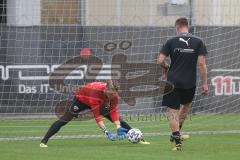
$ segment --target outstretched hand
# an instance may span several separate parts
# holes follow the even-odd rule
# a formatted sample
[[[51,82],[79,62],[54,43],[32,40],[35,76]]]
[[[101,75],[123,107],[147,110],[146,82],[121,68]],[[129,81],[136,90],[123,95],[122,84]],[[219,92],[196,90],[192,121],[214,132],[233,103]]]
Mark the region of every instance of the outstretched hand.
[[[117,134],[119,135],[123,135],[127,134],[128,131],[129,130],[121,127],[117,129]]]
[[[108,139],[112,141],[117,141],[118,140],[118,136],[116,135],[114,135],[108,132],[105,133],[105,134]]]
[[[122,140],[126,138],[126,135],[128,131],[127,129],[121,127],[117,129],[117,133],[119,141],[120,140]]]

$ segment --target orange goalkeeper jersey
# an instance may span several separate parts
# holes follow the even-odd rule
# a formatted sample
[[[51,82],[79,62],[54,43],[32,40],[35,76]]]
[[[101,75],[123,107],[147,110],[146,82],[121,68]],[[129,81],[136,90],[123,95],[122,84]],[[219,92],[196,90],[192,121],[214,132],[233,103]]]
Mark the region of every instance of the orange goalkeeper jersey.
[[[102,82],[94,82],[86,85],[75,92],[75,95],[76,99],[90,107],[93,113],[95,119],[97,123],[101,121],[102,121],[101,114],[101,107],[107,107],[103,105],[106,103],[110,114],[110,116],[113,122],[119,120],[118,109],[118,95],[116,95],[111,99],[108,98],[104,93],[104,92],[106,88],[106,83]]]

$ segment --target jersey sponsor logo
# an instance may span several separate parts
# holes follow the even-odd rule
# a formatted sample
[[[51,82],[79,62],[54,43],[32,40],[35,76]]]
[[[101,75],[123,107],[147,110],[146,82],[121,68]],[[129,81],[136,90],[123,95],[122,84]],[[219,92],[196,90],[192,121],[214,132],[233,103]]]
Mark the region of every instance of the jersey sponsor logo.
[[[78,106],[74,106],[73,108],[74,112],[79,110],[79,107]]]
[[[190,38],[189,38],[186,40],[182,38],[179,38],[179,41],[186,43],[187,46],[189,46],[188,40],[189,42]]]
[[[175,48],[174,51],[176,53],[194,53],[194,49],[189,49],[179,48]]]

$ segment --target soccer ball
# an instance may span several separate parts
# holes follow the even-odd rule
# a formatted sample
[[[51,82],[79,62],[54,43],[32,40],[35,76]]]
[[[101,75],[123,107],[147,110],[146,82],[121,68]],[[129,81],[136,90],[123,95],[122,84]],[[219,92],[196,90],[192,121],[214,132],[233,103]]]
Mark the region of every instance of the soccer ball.
[[[143,134],[142,133],[139,129],[135,128],[133,128],[129,130],[127,134],[127,136],[128,140],[132,143],[136,143],[140,142],[143,138]]]

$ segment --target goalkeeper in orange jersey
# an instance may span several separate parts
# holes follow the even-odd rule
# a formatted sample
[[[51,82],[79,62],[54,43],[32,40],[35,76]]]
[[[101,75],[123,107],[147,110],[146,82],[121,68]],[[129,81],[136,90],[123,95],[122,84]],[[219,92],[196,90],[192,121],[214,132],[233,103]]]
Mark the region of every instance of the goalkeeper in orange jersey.
[[[59,131],[61,127],[65,125],[75,117],[77,117],[80,112],[90,108],[92,112],[96,122],[101,129],[109,140],[114,141],[118,140],[122,140],[126,138],[126,134],[131,128],[125,121],[119,118],[118,109],[118,92],[119,86],[116,81],[108,81],[107,83],[103,82],[94,82],[88,84],[76,91],[75,96],[70,107],[64,114],[60,119],[53,123],[44,137],[41,141],[40,147],[48,147],[47,144],[49,138]],[[112,122],[115,126],[117,131],[117,135],[111,134],[106,127],[103,122],[101,116],[103,116]],[[140,141],[141,144],[151,144],[143,140]]]

